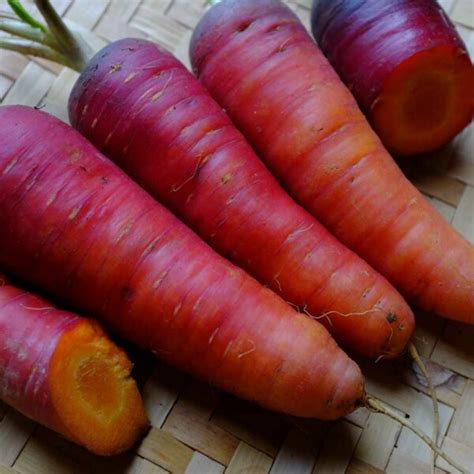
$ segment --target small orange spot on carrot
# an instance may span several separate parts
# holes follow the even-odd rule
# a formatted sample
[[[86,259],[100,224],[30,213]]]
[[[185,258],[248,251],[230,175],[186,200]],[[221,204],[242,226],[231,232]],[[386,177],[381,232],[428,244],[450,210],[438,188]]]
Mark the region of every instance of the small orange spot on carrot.
[[[278,52],[280,53],[285,51],[287,47],[287,46],[291,39],[289,38],[283,42],[280,46],[277,51]]]
[[[82,155],[81,151],[77,148],[71,148],[69,151],[69,161],[72,163],[74,163],[80,159]]]
[[[209,161],[212,156],[213,155],[206,155],[200,162],[199,164],[199,168],[201,168]]]
[[[132,72],[132,73],[128,75],[124,81],[124,83],[127,83],[131,81],[135,76],[136,78],[137,72]]]
[[[227,346],[224,352],[223,356],[224,358],[231,349],[233,342],[234,341],[230,341],[227,345]]]
[[[47,311],[52,310],[55,308],[50,306],[46,307],[32,307],[22,304],[21,305],[22,307],[28,310],[35,311]]]
[[[51,195],[48,199],[46,203],[46,207],[48,207],[55,201],[57,197],[57,193],[55,193]]]
[[[227,184],[230,180],[232,175],[229,173],[226,174],[221,177],[221,181],[223,184]]]
[[[118,243],[124,237],[129,233],[133,225],[132,223],[129,223],[122,227],[122,228],[118,234],[115,242]]]
[[[7,175],[16,164],[18,162],[18,158],[14,158],[6,167],[3,172],[2,175]]]
[[[68,217],[68,220],[72,220],[76,218],[81,209],[81,206],[76,206],[71,212]]]
[[[182,305],[181,301],[180,303],[178,303],[174,309],[173,314],[173,316],[176,316],[179,312],[181,309]]]
[[[168,271],[164,271],[160,276],[153,284],[152,289],[155,290],[158,288],[166,277],[168,273]]]
[[[151,98],[152,101],[156,101],[157,100],[162,96],[163,92],[161,89],[160,91],[154,94]]]
[[[185,134],[191,127],[192,126],[185,126],[185,127],[181,129],[180,134],[181,135]]]
[[[251,347],[247,350],[243,352],[238,355],[238,359],[239,359],[248,355],[252,353],[256,350],[256,346],[254,342],[252,340],[248,339],[247,338],[247,342],[249,342],[252,347]]]
[[[110,66],[110,70],[109,73],[114,73],[122,69],[122,65],[118,63],[117,64],[113,64]]]
[[[211,344],[213,341],[219,330],[219,327],[217,327],[213,332],[209,339],[208,343]]]

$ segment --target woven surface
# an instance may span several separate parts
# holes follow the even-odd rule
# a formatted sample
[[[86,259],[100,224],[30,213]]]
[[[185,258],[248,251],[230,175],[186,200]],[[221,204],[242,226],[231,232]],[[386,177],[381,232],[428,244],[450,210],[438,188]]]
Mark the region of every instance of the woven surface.
[[[235,399],[174,370],[147,358],[138,367],[144,386],[144,395],[153,426],[148,435],[134,453],[112,459],[98,459],[47,430],[36,425],[0,403],[0,474],[19,472],[35,474],[78,473],[203,473],[309,473],[430,473],[430,451],[396,422],[363,409],[334,424],[290,419]],[[418,314],[418,326],[414,340],[422,355],[430,358],[439,390],[443,446],[458,462],[474,472],[474,328],[446,322],[433,314]],[[54,4],[72,26],[80,30],[96,49],[108,42],[126,36],[148,37],[172,50],[184,63],[188,64],[187,51],[191,30],[205,10],[205,0],[55,0]],[[462,233],[474,243],[474,135],[472,125],[446,149],[436,155],[421,159],[407,172],[432,203]],[[38,105],[65,120],[67,96],[76,78],[75,73],[42,60],[30,60],[17,54],[0,52],[0,101],[4,103]],[[431,402],[406,359],[395,363],[362,364],[368,379],[368,390],[408,416],[427,432],[431,433]],[[472,0],[442,0],[474,56],[474,4]],[[294,0],[290,4],[308,26],[310,0]],[[450,468],[443,462],[438,461],[439,474]],[[0,0],[0,9],[6,9],[6,0]]]

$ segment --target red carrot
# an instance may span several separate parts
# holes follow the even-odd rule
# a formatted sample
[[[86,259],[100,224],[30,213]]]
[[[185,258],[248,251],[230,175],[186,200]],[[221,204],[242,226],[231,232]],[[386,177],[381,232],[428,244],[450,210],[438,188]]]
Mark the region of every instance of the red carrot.
[[[45,113],[24,107],[0,107],[0,261],[7,271],[35,283],[40,288],[83,310],[100,317],[112,328],[126,338],[153,351],[164,360],[237,395],[257,402],[266,407],[295,415],[328,419],[339,417],[353,410],[361,401],[363,394],[363,379],[359,369],[337,346],[323,326],[296,312],[275,294],[215,253],[202,241],[126,176],[73,129]]]
[[[474,70],[464,43],[440,5],[434,0],[314,0],[312,14],[312,28],[319,45],[343,80],[352,92],[386,146],[397,153],[407,155],[434,150],[444,145],[470,122],[474,109]]]
[[[358,253],[383,274],[411,300],[426,310],[432,310],[449,318],[474,323],[474,248],[449,226],[402,174],[369,126],[354,100],[290,9],[277,0],[225,0],[208,11],[195,30],[191,46],[192,63],[202,82],[227,112],[290,192],[343,242]]]
[[[130,374],[132,366],[125,353],[112,343],[96,322],[55,308],[47,301],[7,284],[0,274],[0,399],[34,420],[58,432],[96,454],[109,455],[117,454],[130,448],[147,426],[147,419],[138,389]]]
[[[319,319],[343,346],[370,357],[397,356],[407,344],[413,330],[413,314],[399,294],[366,263],[341,244],[308,213],[296,204],[279,185],[226,115],[200,84],[176,58],[148,41],[128,39],[109,44],[90,61],[73,89],[70,102],[70,115],[73,125],[155,197],[173,211],[223,255],[228,257],[308,314]]]

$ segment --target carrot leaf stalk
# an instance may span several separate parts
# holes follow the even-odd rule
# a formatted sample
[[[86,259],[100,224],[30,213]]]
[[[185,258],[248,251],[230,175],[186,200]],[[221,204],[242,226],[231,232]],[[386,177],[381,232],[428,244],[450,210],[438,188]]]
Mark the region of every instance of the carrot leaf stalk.
[[[414,361],[419,368],[426,380],[433,404],[433,439],[437,447],[439,442],[440,423],[440,419],[438,402],[437,393],[431,378],[425,365],[418,352],[415,345],[411,342],[408,347],[409,352]],[[432,464],[431,469],[433,474],[434,474],[435,470],[436,458],[436,454],[433,450]]]
[[[390,417],[402,425],[410,430],[427,444],[437,455],[441,457],[452,466],[462,473],[464,474],[468,474],[469,471],[458,464],[447,454],[438,447],[436,442],[427,435],[417,426],[398,413],[387,404],[370,395],[366,394],[364,400],[365,407],[374,412],[384,414]]]
[[[81,72],[94,52],[78,33],[70,30],[48,0],[35,0],[35,4],[43,16],[47,26],[32,17],[18,0],[8,0],[9,5],[16,16],[0,12],[0,30],[12,36],[0,37],[0,48],[11,50],[24,54],[39,57],[53,61]]]
[[[55,50],[45,45],[40,45],[24,39],[18,39],[6,37],[0,37],[0,48],[3,49],[17,52],[23,54],[42,58],[56,62],[65,66],[70,66],[70,63],[60,54]]]
[[[77,71],[82,71],[89,60],[92,56],[93,52],[87,43],[83,40],[79,34],[70,30],[48,0],[35,0],[35,4],[43,16],[51,32],[58,42],[59,49],[71,63]]]
[[[38,29],[45,33],[47,32],[47,27],[32,17],[23,6],[19,0],[8,0],[8,4],[19,18],[25,23],[36,29]]]

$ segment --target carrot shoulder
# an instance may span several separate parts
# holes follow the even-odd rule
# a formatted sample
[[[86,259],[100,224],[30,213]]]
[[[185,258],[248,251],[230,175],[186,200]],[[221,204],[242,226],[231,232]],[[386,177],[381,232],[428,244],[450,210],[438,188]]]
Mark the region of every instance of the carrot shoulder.
[[[147,419],[138,389],[130,374],[132,366],[125,353],[112,343],[98,324],[91,320],[54,308],[49,302],[10,285],[3,283],[0,287],[0,333],[2,337],[0,345],[0,399],[34,420],[58,432],[96,454],[109,455],[117,454],[130,448],[147,426]]]
[[[398,356],[411,337],[414,324],[412,312],[399,293],[364,261],[342,244],[284,191],[216,102],[189,71],[173,56],[147,40],[125,39],[113,43],[98,52],[81,75],[72,92],[69,104],[71,123],[151,194],[181,218],[213,247],[300,309],[323,323],[340,344],[353,351],[373,358]]]
[[[337,418],[353,410],[360,402],[363,392],[363,379],[359,369],[339,348],[323,326],[297,313],[280,298],[214,252],[169,212],[141,189],[72,128],[45,113],[24,107],[0,107],[0,228],[0,265],[11,273],[33,282],[42,289],[83,310],[100,318],[124,337],[154,352],[164,360],[228,391],[272,409],[305,417]]]
[[[342,241],[364,258],[391,281],[404,295],[426,310],[433,310],[446,317],[474,324],[474,248],[454,230],[403,175],[368,124],[356,103],[295,15],[279,1],[265,0],[259,2],[226,0],[209,10],[194,33],[191,49],[193,67],[203,83],[225,109],[292,194]]]

